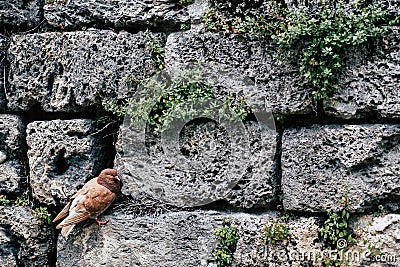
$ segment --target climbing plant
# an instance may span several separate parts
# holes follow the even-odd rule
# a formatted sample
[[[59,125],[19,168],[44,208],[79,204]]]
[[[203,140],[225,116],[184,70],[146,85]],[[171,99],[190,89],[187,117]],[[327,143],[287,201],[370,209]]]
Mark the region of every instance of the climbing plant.
[[[236,17],[227,19],[225,15],[215,10],[211,9],[204,14],[205,25],[211,30],[220,30],[233,33],[246,33],[261,37],[269,37],[277,42],[279,57],[296,63],[300,73],[313,87],[312,94],[314,100],[327,99],[338,87],[337,82],[340,69],[344,64],[346,52],[352,47],[360,45],[385,33],[390,28],[386,26],[390,23],[380,3],[368,4],[363,1],[348,3],[341,1],[318,0],[314,8],[301,7],[288,9],[271,0],[265,10],[267,15],[255,17]]]

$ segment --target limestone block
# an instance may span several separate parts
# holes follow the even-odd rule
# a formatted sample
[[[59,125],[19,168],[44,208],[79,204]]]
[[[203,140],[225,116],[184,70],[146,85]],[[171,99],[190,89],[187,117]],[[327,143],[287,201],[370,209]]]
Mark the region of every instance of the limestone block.
[[[79,32],[58,32],[38,34],[18,35],[13,37],[9,51],[10,69],[9,81],[10,85],[6,93],[9,109],[17,111],[25,111],[34,107],[49,112],[73,112],[94,111],[102,108],[102,101],[108,98],[122,98],[126,95],[128,88],[127,81],[133,77],[139,80],[154,70],[154,62],[146,46],[148,39],[146,33],[142,32],[132,34],[122,31],[118,33],[107,30],[90,30]],[[163,45],[161,35],[154,35],[161,40],[159,45]]]
[[[314,212],[340,209],[340,198],[348,193],[349,199],[349,209],[355,211],[363,211],[392,199],[398,202],[400,181],[400,147],[399,143],[400,129],[399,125],[339,125],[315,126],[298,129],[289,129],[285,130],[282,143],[282,188],[284,195],[283,205],[287,210],[310,211]]]
[[[1,114],[0,117],[0,193],[5,194],[19,194],[23,192],[24,186],[27,182],[27,178],[25,173],[24,158],[24,150],[23,141],[25,136],[24,131],[24,126],[21,120],[18,116]]]
[[[0,265],[9,267],[16,266],[52,266],[51,258],[54,253],[55,243],[55,239],[54,232],[49,225],[45,222],[36,218],[31,208],[26,207],[10,206],[4,207],[0,205]]]
[[[44,0],[0,0],[0,25],[12,27],[25,27],[32,28],[38,25],[41,21],[43,17],[43,8]]]
[[[104,163],[110,157],[105,152],[105,148],[101,141],[101,137],[97,135],[91,135],[95,130],[92,120],[77,119],[71,120],[35,121],[27,125],[27,143],[29,147],[28,154],[30,173],[30,183],[32,190],[33,197],[41,203],[45,205],[61,205],[66,203],[70,196],[83,186],[85,182],[99,174],[104,167]]]

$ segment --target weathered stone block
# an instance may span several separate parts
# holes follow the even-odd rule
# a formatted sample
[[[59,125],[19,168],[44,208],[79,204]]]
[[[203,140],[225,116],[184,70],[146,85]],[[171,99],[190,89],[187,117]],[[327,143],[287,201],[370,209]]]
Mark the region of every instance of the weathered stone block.
[[[364,51],[360,54],[352,54],[355,58],[351,59],[344,70],[341,78],[339,82],[339,89],[330,100],[325,102],[325,113],[330,116],[343,118],[347,119],[368,117],[370,115],[379,115],[386,118],[400,118],[400,96],[397,89],[400,88],[400,53],[399,49],[400,43],[400,27],[393,27],[392,32],[386,35],[377,45],[376,51],[373,51],[373,55],[368,55],[368,51]]]
[[[43,10],[44,0],[0,0],[0,25],[12,27],[27,27],[32,28],[36,26],[41,22],[43,15]]]
[[[98,232],[97,225],[93,224],[89,226],[75,228],[68,240],[60,238],[58,243],[57,254],[57,266],[79,266],[83,264],[87,266],[98,266],[104,264],[112,266],[182,266],[209,266],[208,262],[212,259],[212,251],[216,241],[214,230],[217,220],[222,221],[221,217],[215,212],[181,212],[161,215],[157,217],[148,216],[140,217],[135,217],[121,210],[112,214],[110,223]]]
[[[92,136],[95,130],[92,120],[75,120],[36,121],[27,125],[27,143],[29,147],[28,154],[30,173],[30,183],[32,190],[33,197],[41,203],[48,205],[56,205],[65,204],[69,197],[82,187],[85,182],[90,179],[99,174],[104,167],[105,162],[110,156],[105,151],[101,136]]]
[[[135,1],[119,0],[115,1],[85,0],[60,1],[58,0],[53,3],[46,4],[44,8],[45,12],[45,18],[51,25],[63,28],[79,28],[85,26],[99,24],[119,28],[144,26],[153,27],[161,27],[166,30],[169,29],[179,29],[180,24],[190,22],[190,17],[185,7],[179,4],[179,1],[173,0],[155,0]]]
[[[55,246],[55,239],[54,232],[47,223],[36,218],[32,210],[26,207],[10,206],[4,207],[0,205],[0,265],[9,267],[16,266],[50,266],[54,265],[51,261]]]
[[[114,266],[173,267],[200,266],[215,267],[216,263],[212,256],[216,250],[219,240],[216,236],[215,229],[221,227],[224,219],[231,218],[233,226],[237,226],[239,238],[234,254],[233,266],[250,267],[281,266],[324,266],[324,259],[332,255],[330,259],[334,261],[334,250],[322,242],[319,232],[324,219],[320,217],[302,217],[292,216],[284,223],[277,212],[269,212],[254,214],[239,212],[195,211],[182,211],[159,214],[136,216],[131,213],[131,206],[114,206],[111,214],[105,216],[112,221],[98,232],[96,223],[90,222],[82,223],[75,228],[68,239],[60,238],[57,247],[58,259],[57,266],[79,266],[83,263],[88,266],[97,266],[103,264]],[[357,242],[347,250],[350,266],[394,266],[398,261],[400,221],[399,215],[393,214],[382,216],[357,216],[351,218],[351,226],[355,231]],[[288,230],[289,235],[276,243],[266,242],[261,233],[265,226],[282,222]],[[386,261],[384,265],[382,261],[377,262],[375,255],[371,254],[373,247],[375,252],[380,251],[377,255],[395,256],[396,261]]]
[[[144,128],[138,132],[136,127],[130,127],[129,121],[121,127],[116,147],[117,151],[115,166],[120,173],[124,180],[123,194],[134,196],[142,192],[169,204],[180,206],[199,206],[223,199],[235,206],[245,208],[270,207],[276,204],[277,198],[277,178],[275,157],[277,140],[275,128],[262,127],[258,124],[247,122],[243,124],[243,130],[226,128],[213,122],[190,122],[183,126],[182,131],[174,133],[172,138],[168,137],[154,140],[145,134]],[[235,141],[240,140],[239,146]]]
[[[156,216],[135,217],[120,209],[112,214],[110,223],[98,232],[96,223],[75,228],[68,241],[60,237],[57,250],[58,254],[57,266],[79,266],[84,263],[88,266],[97,266],[103,264],[118,266],[168,267],[203,266],[216,267],[213,257],[218,243],[214,228],[221,227],[224,218],[232,218],[232,224],[238,227],[239,238],[234,256],[234,266],[266,266],[269,256],[273,257],[274,252],[266,251],[260,232],[266,223],[278,218],[278,214],[273,212],[255,215],[243,213],[229,213],[210,211],[172,212]],[[291,237],[279,246],[269,247],[277,254],[283,250],[287,258],[287,252],[284,245],[288,245],[290,249],[297,251],[311,249],[317,250],[322,246],[318,242],[318,220],[314,218],[303,218],[291,221],[288,225]],[[304,262],[298,262],[294,265],[290,265],[289,262],[283,263],[276,260],[270,261],[275,264],[282,263],[278,266],[303,266]]]
[[[260,99],[263,107],[274,112],[286,114],[306,114],[312,112],[312,106],[311,101],[307,101],[310,97],[311,90],[305,83],[298,73],[297,69],[276,59],[276,46],[269,41],[262,41],[248,36],[226,35],[223,33],[212,33],[208,32],[204,33],[197,30],[192,30],[183,32],[173,33],[168,36],[166,47],[166,64],[170,70],[179,70],[186,69],[188,64],[200,61],[205,62],[210,68],[209,73],[221,73],[221,71],[212,67],[221,65],[226,67],[226,71],[238,72],[252,82],[254,86],[246,88],[243,94],[250,99]],[[229,79],[221,79],[220,83],[228,87],[232,81]]]
[[[348,190],[349,202],[349,209],[353,211],[363,211],[391,199],[399,199],[400,185],[400,127],[396,125],[331,125],[329,126],[315,126],[306,128],[285,130],[282,143],[282,188],[284,195],[283,205],[287,210],[306,211],[323,211],[340,208],[340,199]]]
[[[15,194],[22,193],[23,189],[23,185],[27,182],[27,178],[25,174],[24,157],[24,149],[23,142],[25,134],[24,133],[24,126],[20,118],[14,115],[5,115],[1,114],[0,117],[0,193],[7,194]]]
[[[46,111],[79,112],[101,108],[102,99],[114,97],[123,97],[127,91],[127,79],[134,77],[139,79],[152,72],[155,67],[150,52],[145,48],[148,41],[146,33],[131,34],[124,32],[116,33],[112,31],[91,30],[83,32],[49,33],[14,36],[9,50],[10,70],[9,82],[10,86],[7,91],[8,108],[12,110],[28,110],[36,105]]]

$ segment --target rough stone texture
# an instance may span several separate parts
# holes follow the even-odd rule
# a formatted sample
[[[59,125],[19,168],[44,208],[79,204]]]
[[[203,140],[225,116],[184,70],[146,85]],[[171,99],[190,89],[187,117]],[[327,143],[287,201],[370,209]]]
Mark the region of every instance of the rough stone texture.
[[[285,239],[274,244],[266,244],[260,235],[260,231],[268,224],[274,221],[277,223],[282,223],[275,218],[262,215],[257,216],[241,214],[238,219],[240,238],[234,256],[236,263],[234,266],[249,267],[280,266],[305,266],[308,260],[303,260],[299,257],[302,253],[311,251],[320,252],[322,249],[322,244],[317,242],[320,240],[318,236],[319,218],[303,218],[291,219],[286,225],[289,231],[289,236]],[[316,260],[313,266],[321,266]]]
[[[388,214],[386,215],[376,217],[369,215],[359,217],[354,223],[354,228],[359,228],[358,233],[360,236],[359,241],[353,251],[360,251],[360,262],[354,262],[352,266],[362,266],[379,267],[383,266],[388,267],[400,265],[400,257],[399,253],[400,249],[400,214]]]
[[[179,70],[186,69],[188,64],[200,61],[204,62],[210,66],[209,74],[222,72],[218,69],[213,68],[217,65],[227,66],[225,73],[227,73],[229,68],[234,72],[238,72],[252,81],[254,86],[245,88],[244,95],[252,99],[259,99],[260,104],[267,109],[278,113],[289,114],[306,114],[312,112],[312,107],[309,100],[308,102],[310,90],[299,75],[297,69],[274,58],[277,49],[271,42],[267,40],[263,42],[259,40],[249,37],[230,35],[219,33],[202,32],[202,29],[196,29],[188,31],[173,33],[168,36],[166,47],[166,65],[173,70]],[[220,83],[225,86],[229,85],[232,81],[228,79],[221,79]]]
[[[4,84],[4,64],[6,56],[7,44],[7,40],[6,36],[0,34],[0,111],[2,111],[5,109],[6,105],[5,99]]]
[[[329,126],[314,126],[306,128],[285,130],[282,143],[282,188],[284,195],[283,205],[287,210],[306,211],[325,211],[331,209],[338,209],[341,196],[345,194],[348,186],[350,200],[349,209],[356,211],[362,211],[391,199],[398,203],[400,188],[400,141],[400,125],[331,125]]]
[[[164,202],[179,206],[195,206],[207,204],[217,200],[224,199],[238,207],[248,208],[272,206],[276,201],[276,193],[277,189],[275,168],[276,134],[275,130],[266,127],[262,128],[254,123],[246,123],[246,129],[242,132],[235,128],[233,132],[224,129],[211,122],[188,123],[181,131],[173,132],[177,137],[176,144],[173,138],[163,138],[153,141],[144,131],[144,125],[139,131],[128,122],[121,126],[120,133],[116,147],[117,151],[115,165],[124,180],[123,194],[135,196],[140,192],[144,192]],[[237,136],[240,140],[232,140],[232,134]],[[239,148],[235,141],[240,141],[243,146]]]
[[[146,49],[147,37],[145,33],[131,34],[124,32],[117,33],[110,31],[91,30],[83,32],[49,33],[25,35],[17,35],[13,37],[9,53],[9,58],[11,65],[9,80],[10,86],[6,93],[9,110],[28,110],[36,105],[46,111],[78,112],[97,108],[101,108],[102,100],[113,97],[123,97],[127,90],[127,78],[134,77],[139,79],[154,70],[154,63],[149,53]]]
[[[24,126],[21,120],[18,116],[1,114],[0,117],[0,194],[15,194],[22,193],[24,184],[27,180],[24,163],[24,151],[23,140],[25,136],[24,131]]]
[[[46,223],[36,218],[33,212],[30,208],[24,207],[10,206],[4,207],[0,206],[0,265],[8,267],[21,266],[51,266],[50,258],[54,251],[54,232]]]
[[[375,51],[369,52],[367,50],[361,51],[352,55],[346,67],[343,71],[343,76],[340,80],[340,89],[330,100],[325,103],[325,113],[330,116],[338,117],[347,119],[354,118],[364,118],[373,115],[379,115],[386,118],[400,119],[400,97],[398,90],[400,87],[400,53],[399,49],[400,43],[400,27],[393,27],[392,32],[386,35],[378,44]]]
[[[65,204],[69,197],[77,191],[88,180],[99,174],[104,167],[106,160],[109,160],[109,156],[105,151],[101,136],[91,134],[95,132],[94,126],[92,120],[81,120],[68,120],[36,121],[27,125],[27,143],[29,147],[28,154],[30,173],[30,183],[34,198],[45,205],[54,205]]]
[[[291,239],[278,246],[274,247],[264,259],[265,248],[260,235],[260,231],[266,223],[277,218],[277,213],[266,213],[255,215],[243,213],[224,213],[212,211],[174,212],[155,216],[134,217],[121,210],[112,213],[111,222],[97,233],[97,225],[86,223],[76,228],[68,240],[60,239],[58,245],[58,266],[81,266],[84,262],[86,266],[99,266],[103,264],[114,266],[172,267],[201,266],[216,267],[212,254],[216,248],[218,241],[215,234],[215,228],[221,227],[223,219],[232,218],[233,225],[237,226],[240,236],[234,256],[235,260],[234,266],[265,266],[265,259],[273,258],[278,252],[285,251],[284,244],[289,244],[289,248],[298,251],[312,249],[318,250],[322,244],[315,244],[318,240],[317,219],[313,218],[304,218],[290,222],[288,226],[292,234]],[[287,264],[278,266],[302,266],[299,261],[297,265]],[[276,260],[271,260],[274,264],[283,263]]]
[[[136,218],[122,211],[112,214],[110,223],[97,232],[97,225],[93,224],[89,226],[75,228],[68,240],[59,238],[57,253],[57,266],[96,266],[104,264],[111,266],[140,266],[144,267],[165,266],[214,266],[208,264],[212,259],[212,252],[216,242],[214,229],[217,225],[216,221],[222,222],[221,215],[213,211],[191,213],[187,212],[181,212],[161,215],[157,217],[148,216]]]
[[[43,15],[43,8],[44,0],[0,0],[0,25],[11,27],[27,27],[32,28],[36,26],[41,22]]]
[[[324,219],[317,217],[303,217],[291,216],[286,223],[281,220],[277,212],[268,212],[257,214],[250,214],[241,212],[191,211],[170,212],[155,216],[149,215],[137,217],[130,213],[129,207],[113,208],[113,212],[105,217],[112,220],[97,233],[97,225],[93,222],[88,222],[78,225],[67,240],[60,238],[57,246],[58,258],[57,266],[99,266],[103,264],[114,266],[171,267],[201,266],[216,267],[212,254],[215,250],[219,241],[216,237],[214,229],[221,227],[223,220],[227,218],[232,218],[232,224],[238,228],[239,238],[234,255],[234,262],[232,266],[249,267],[282,266],[324,266],[322,258],[335,251],[324,245],[318,233]],[[352,258],[349,266],[397,266],[400,259],[398,254],[399,248],[400,218],[399,214],[390,214],[382,216],[372,215],[352,217],[352,227],[356,229],[357,243],[348,249],[352,253],[357,253],[358,258]],[[290,232],[288,237],[273,244],[265,244],[260,232],[266,225],[274,222],[285,224]],[[380,255],[396,256],[397,262],[379,262],[371,263],[370,259],[379,259],[369,254],[368,245],[380,250]]]
[[[97,24],[105,25],[117,28],[122,28],[143,26],[152,27],[161,27],[165,30],[170,29],[179,29],[179,25],[185,23],[190,23],[190,17],[186,7],[179,4],[179,1],[173,0],[156,0],[132,1],[122,0],[112,1],[90,0],[78,0],[62,1],[58,0],[53,4],[48,4],[44,6],[46,20],[52,25],[62,28],[79,28],[85,26]]]

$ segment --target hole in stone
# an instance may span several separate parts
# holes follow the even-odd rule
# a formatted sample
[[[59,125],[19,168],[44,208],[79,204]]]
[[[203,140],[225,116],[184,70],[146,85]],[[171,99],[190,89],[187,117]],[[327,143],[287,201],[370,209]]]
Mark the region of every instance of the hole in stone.
[[[85,137],[84,133],[75,131],[70,131],[66,133],[68,134],[67,135],[70,137],[77,137],[79,139],[83,138],[84,137]]]
[[[65,158],[65,154],[66,150],[65,149],[61,149],[63,150],[60,150],[55,160],[55,167],[56,167],[55,171],[59,176],[67,171],[69,166]]]
[[[210,153],[215,154],[213,158],[218,155],[218,151],[220,151],[224,148],[229,151],[228,146],[225,142],[228,138],[226,131],[215,121],[207,118],[196,118],[196,119],[189,121],[184,127],[179,134],[180,152],[185,156],[190,158],[194,158],[201,157],[206,154]]]

